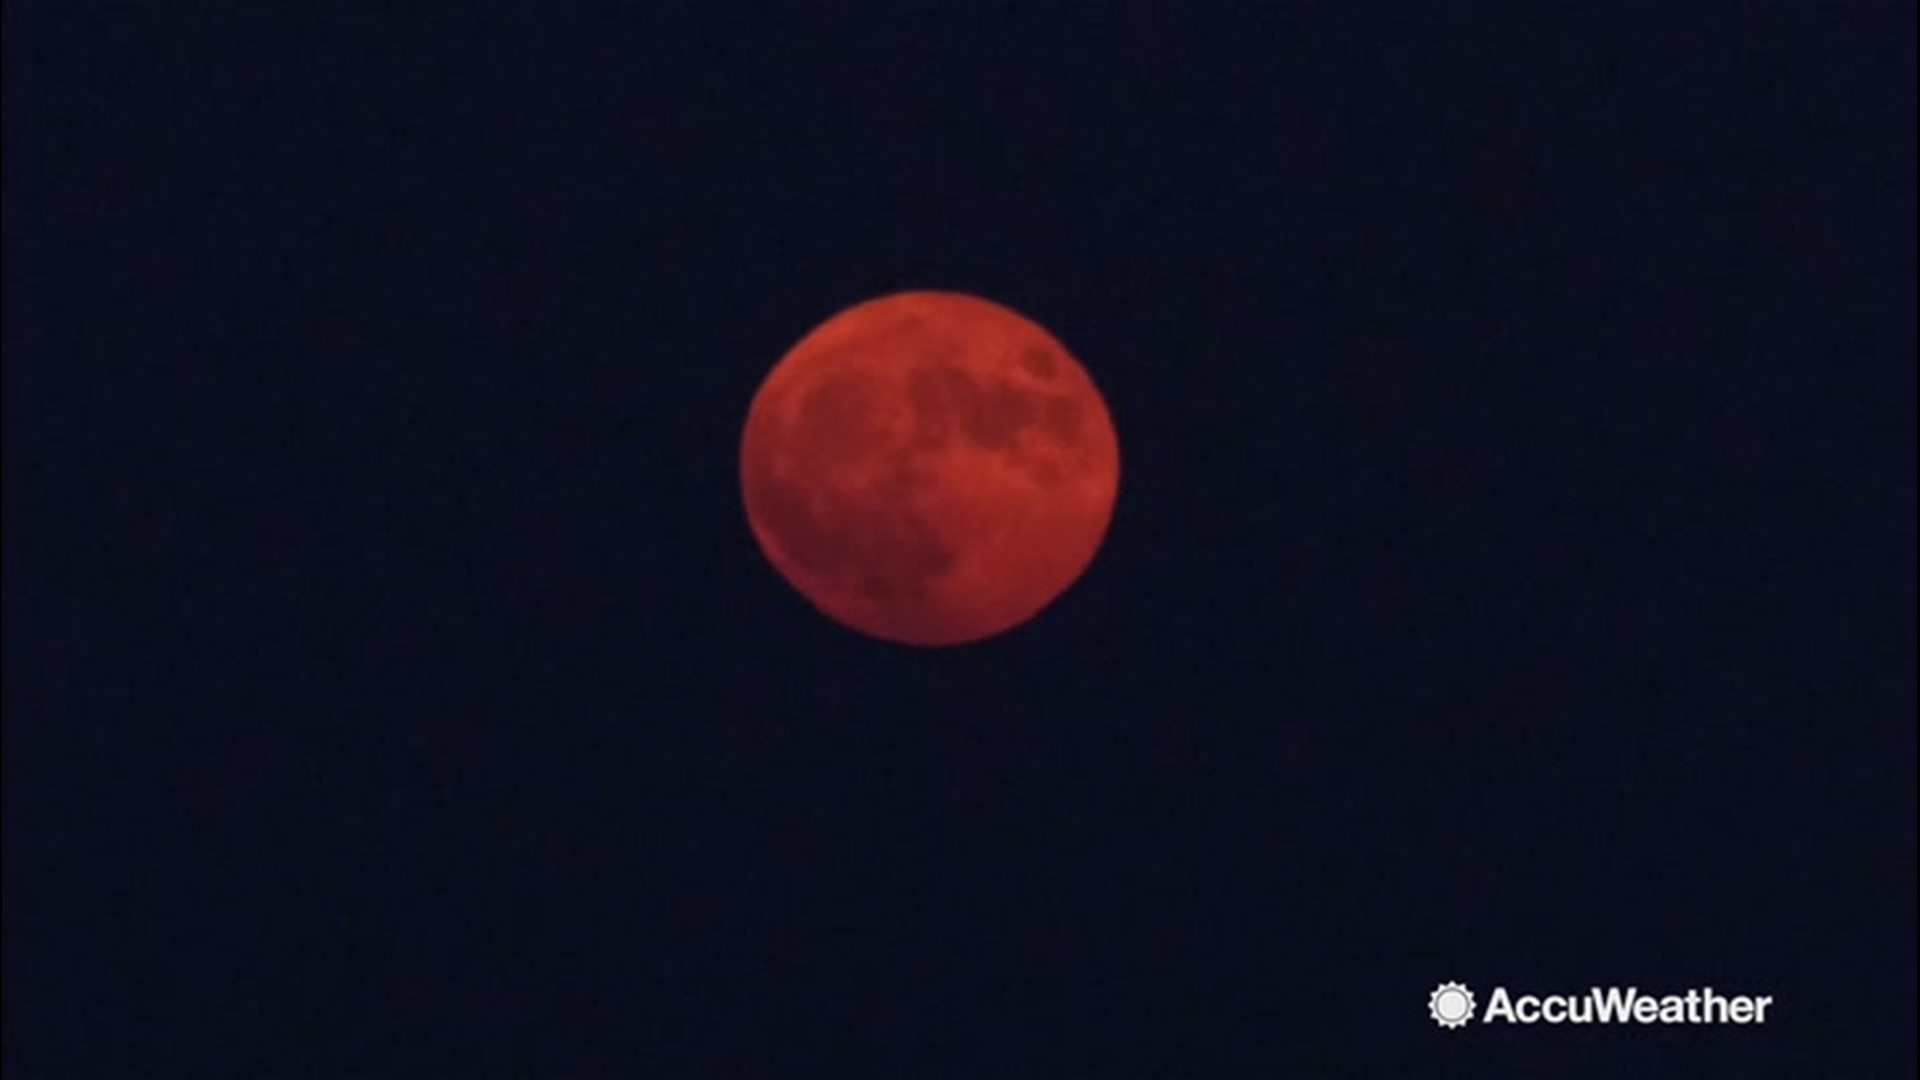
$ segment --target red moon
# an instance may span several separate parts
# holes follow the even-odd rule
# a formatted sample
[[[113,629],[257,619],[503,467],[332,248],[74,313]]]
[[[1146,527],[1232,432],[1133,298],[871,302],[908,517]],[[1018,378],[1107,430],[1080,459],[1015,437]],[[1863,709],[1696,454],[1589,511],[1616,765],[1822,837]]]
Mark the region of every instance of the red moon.
[[[879,638],[919,646],[955,645],[995,635],[1031,619],[1078,579],[1093,558],[1109,526],[1118,485],[1119,447],[1105,403],[1085,370],[1059,341],[1034,322],[997,303],[955,292],[910,291],[877,298],[846,309],[808,333],[770,371],[751,402],[742,442],[740,472],[747,518],[758,545],[785,579],[825,614],[848,627]]]

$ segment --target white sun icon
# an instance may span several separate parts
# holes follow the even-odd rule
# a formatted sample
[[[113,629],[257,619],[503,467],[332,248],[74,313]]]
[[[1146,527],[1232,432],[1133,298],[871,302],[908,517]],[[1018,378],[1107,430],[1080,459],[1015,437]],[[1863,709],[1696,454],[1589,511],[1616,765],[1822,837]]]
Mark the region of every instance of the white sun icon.
[[[1452,1029],[1463,1027],[1472,1018],[1475,1008],[1475,1000],[1471,991],[1465,986],[1456,982],[1446,982],[1437,986],[1429,996],[1429,1011],[1433,1020],[1442,1027]]]

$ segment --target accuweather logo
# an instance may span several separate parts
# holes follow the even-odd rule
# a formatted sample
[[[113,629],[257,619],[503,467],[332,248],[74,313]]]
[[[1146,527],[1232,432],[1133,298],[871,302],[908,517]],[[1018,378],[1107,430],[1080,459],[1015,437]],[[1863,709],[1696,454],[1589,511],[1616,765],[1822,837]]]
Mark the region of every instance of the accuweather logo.
[[[1767,995],[1721,995],[1711,987],[1693,988],[1680,993],[1657,995],[1644,994],[1636,987],[1590,987],[1584,994],[1511,994],[1505,986],[1494,987],[1482,1008],[1470,988],[1456,982],[1442,982],[1428,996],[1429,1017],[1443,1029],[1461,1029],[1478,1017],[1481,1024],[1501,1023],[1522,1025],[1601,1024],[1640,1025],[1764,1025],[1775,999]]]
[[[1459,1028],[1464,1026],[1472,1019],[1475,1008],[1475,1001],[1471,991],[1461,983],[1448,982],[1438,985],[1429,996],[1429,1011],[1433,1020],[1443,1028]]]

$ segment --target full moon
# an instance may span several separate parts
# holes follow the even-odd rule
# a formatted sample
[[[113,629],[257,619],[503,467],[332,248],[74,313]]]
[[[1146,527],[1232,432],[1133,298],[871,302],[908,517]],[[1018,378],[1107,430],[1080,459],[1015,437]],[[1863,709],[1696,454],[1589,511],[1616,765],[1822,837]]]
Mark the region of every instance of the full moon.
[[[914,290],[873,299],[841,311],[803,337],[769,372],[751,402],[742,441],[739,472],[747,517],[757,544],[780,574],[818,609],[841,624],[878,638],[918,646],[946,646],[983,639],[1029,621],[1075,582],[1089,565],[1108,530],[1118,486],[1119,447],[1105,403],[1082,365],[1047,330],[1005,306],[963,293]]]

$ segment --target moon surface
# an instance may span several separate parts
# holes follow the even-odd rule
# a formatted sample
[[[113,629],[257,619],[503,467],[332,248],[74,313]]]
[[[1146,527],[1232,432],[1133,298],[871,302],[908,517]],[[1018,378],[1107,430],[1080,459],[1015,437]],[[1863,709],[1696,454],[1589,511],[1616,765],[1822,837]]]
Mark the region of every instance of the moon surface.
[[[882,639],[919,646],[955,645],[995,635],[1032,618],[1081,577],[1108,530],[1118,486],[1119,447],[1106,405],[1086,371],[1059,341],[1034,322],[1000,304],[957,292],[913,291],[876,298],[839,312],[805,336],[771,369],[751,402],[742,442],[740,472],[746,515],[761,550],[785,579],[825,614],[848,627]]]

